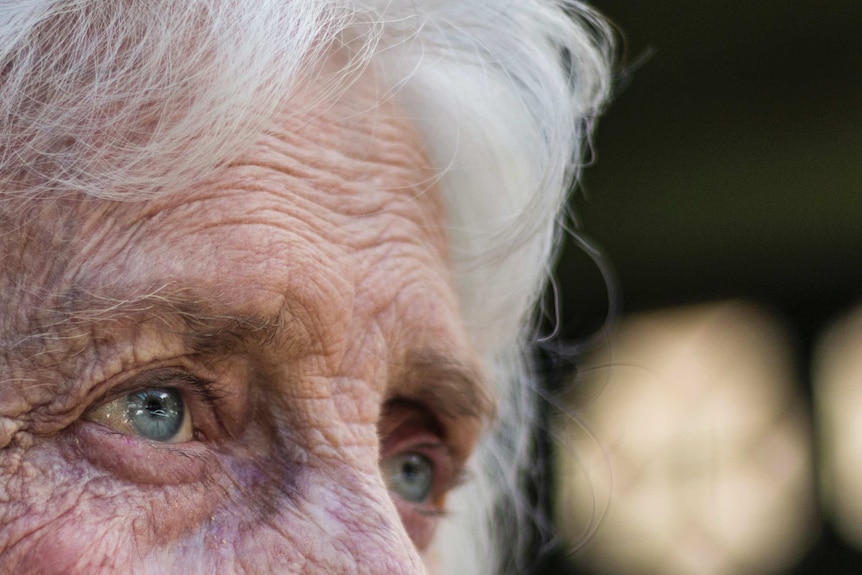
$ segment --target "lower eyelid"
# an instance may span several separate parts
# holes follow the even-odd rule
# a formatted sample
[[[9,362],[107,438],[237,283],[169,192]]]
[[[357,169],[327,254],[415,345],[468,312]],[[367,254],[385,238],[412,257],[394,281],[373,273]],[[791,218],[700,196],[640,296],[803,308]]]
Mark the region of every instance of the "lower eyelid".
[[[119,478],[136,484],[162,486],[195,483],[206,477],[212,477],[219,467],[217,456],[205,443],[193,442],[180,444],[158,443],[117,432],[101,424],[87,421],[77,421],[64,436],[67,457],[77,460],[87,460],[93,465]]]
[[[415,546],[421,551],[430,545],[439,520],[447,515],[446,511],[442,509],[434,509],[426,507],[418,506],[396,499],[395,504],[404,526]]]

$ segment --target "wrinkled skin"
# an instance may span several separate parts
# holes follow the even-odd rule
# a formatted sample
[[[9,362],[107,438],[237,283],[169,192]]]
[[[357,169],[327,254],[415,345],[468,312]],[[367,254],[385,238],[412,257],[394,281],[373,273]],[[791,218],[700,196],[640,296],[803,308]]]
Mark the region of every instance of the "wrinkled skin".
[[[0,281],[2,355],[0,375],[0,573],[411,573],[433,572],[432,538],[446,495],[472,449],[486,410],[477,363],[461,324],[449,266],[440,201],[416,134],[394,105],[385,104],[371,112],[373,95],[354,88],[350,98],[298,118],[283,118],[246,155],[198,186],[162,199],[123,203],[70,197],[27,204],[2,221]],[[177,443],[158,442],[115,427],[96,409],[134,391],[166,386],[179,391],[193,420],[193,435]],[[388,488],[384,462],[408,451],[423,453],[434,465],[433,490],[424,502],[408,502]]]

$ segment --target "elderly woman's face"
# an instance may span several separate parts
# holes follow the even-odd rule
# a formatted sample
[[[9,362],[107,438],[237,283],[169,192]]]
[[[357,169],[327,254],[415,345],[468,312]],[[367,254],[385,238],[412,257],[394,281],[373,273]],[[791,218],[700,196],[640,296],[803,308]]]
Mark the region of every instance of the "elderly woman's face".
[[[25,205],[3,221],[0,269],[2,348],[0,403],[0,572],[79,573],[113,572],[158,573],[419,573],[447,490],[454,485],[474,443],[485,408],[482,387],[460,320],[448,264],[441,206],[416,135],[390,105],[371,111],[370,97],[355,90],[350,101],[274,126],[246,156],[198,187],[156,201],[119,203],[71,198]]]

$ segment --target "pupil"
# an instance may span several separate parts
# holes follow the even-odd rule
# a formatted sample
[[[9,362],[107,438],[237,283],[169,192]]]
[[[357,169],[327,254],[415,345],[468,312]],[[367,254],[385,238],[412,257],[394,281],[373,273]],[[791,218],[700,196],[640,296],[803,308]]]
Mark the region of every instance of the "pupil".
[[[150,399],[146,405],[146,409],[151,415],[158,416],[162,416],[167,415],[162,407],[160,401],[154,399]]]
[[[420,473],[419,466],[416,462],[412,461],[406,461],[404,467],[404,474],[408,481],[414,481]]]
[[[390,461],[390,470],[389,485],[390,489],[398,494],[402,499],[416,503],[422,503],[427,500],[431,493],[434,476],[433,465],[427,457],[417,453],[404,453]]]
[[[148,389],[132,393],[127,396],[127,415],[134,428],[145,438],[156,441],[168,441],[176,435],[184,421],[184,406],[182,398],[176,389]]]

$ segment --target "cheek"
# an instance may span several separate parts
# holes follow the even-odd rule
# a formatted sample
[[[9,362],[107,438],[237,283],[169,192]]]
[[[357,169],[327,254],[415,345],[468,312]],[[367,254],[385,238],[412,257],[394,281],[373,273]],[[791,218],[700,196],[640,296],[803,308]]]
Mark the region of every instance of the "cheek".
[[[25,460],[2,477],[0,573],[175,573],[345,573],[352,572],[413,574],[421,571],[418,557],[379,478],[342,463],[308,465],[290,482],[283,477],[292,467],[274,462],[223,461],[206,467],[206,474],[197,481],[178,485],[136,484],[119,479],[82,459],[77,460],[66,452],[77,448],[70,442],[46,442],[29,449]]]
[[[171,544],[203,523],[219,501],[192,485],[164,487],[142,486],[125,482],[73,455],[78,449],[71,440],[54,442],[42,441],[27,450],[26,456],[8,451],[2,457],[7,464],[20,455],[19,464],[4,467],[0,481],[4,487],[0,499],[0,573],[92,573],[129,571],[141,557],[136,555],[154,547]],[[151,572],[161,572],[155,567]]]

